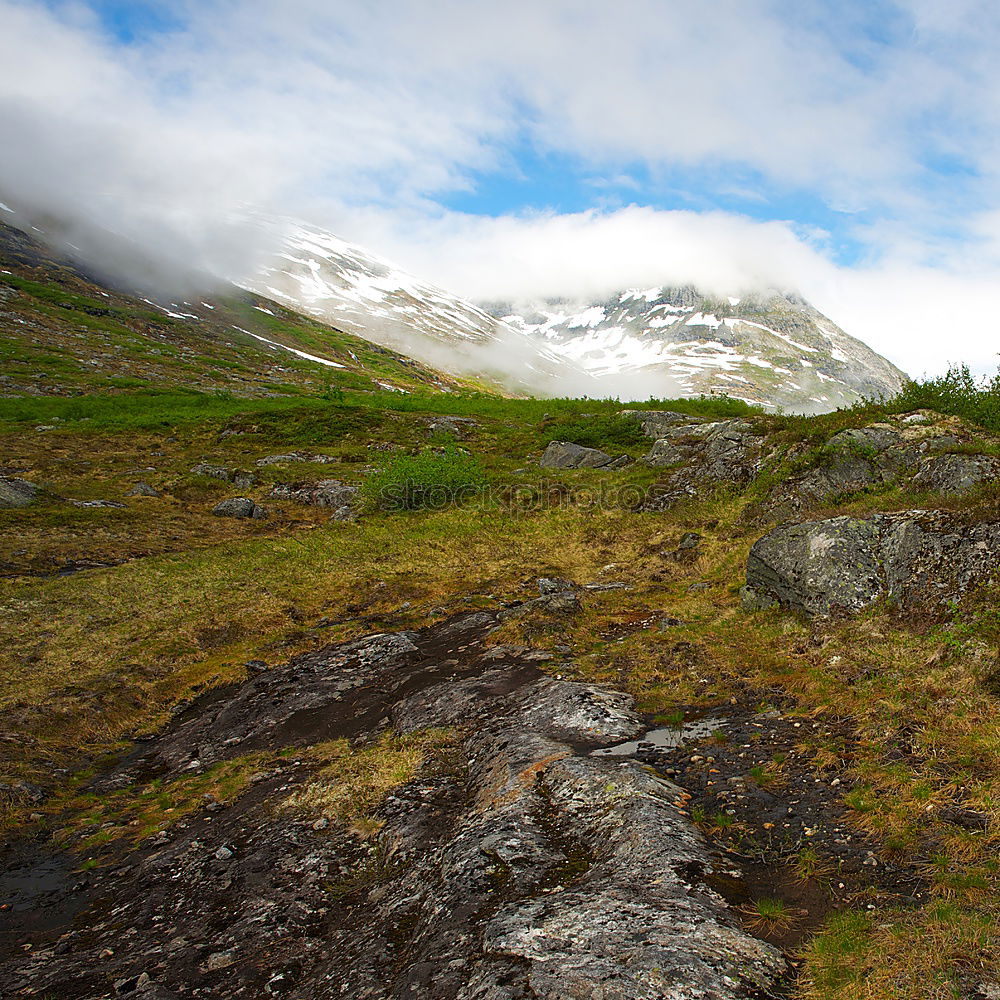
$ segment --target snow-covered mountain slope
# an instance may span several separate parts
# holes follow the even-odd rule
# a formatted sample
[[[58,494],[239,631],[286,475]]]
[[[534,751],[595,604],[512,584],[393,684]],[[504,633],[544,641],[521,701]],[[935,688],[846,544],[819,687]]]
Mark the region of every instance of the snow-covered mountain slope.
[[[631,399],[719,393],[798,411],[830,410],[865,395],[891,395],[905,376],[896,368],[795,295],[772,292],[713,299],[689,287],[629,289],[595,302],[487,303],[481,308],[406,273],[383,259],[318,228],[284,220],[265,221],[279,249],[270,264],[241,285],[319,317],[337,327],[456,374],[481,376],[516,391],[547,395],[615,395]]]
[[[661,374],[679,382],[683,394],[719,393],[798,411],[828,410],[854,401],[861,396],[884,396],[896,393],[905,377],[899,369],[843,330],[798,296],[774,291],[721,299],[707,297],[691,287],[628,289],[599,302],[574,303],[555,301],[517,305],[495,303],[485,307],[494,315],[576,363],[600,379],[641,377],[644,385]]]
[[[411,275],[383,259],[316,227],[279,221],[264,222],[280,248],[272,261],[253,277],[238,282],[246,288],[316,316],[344,330],[456,374],[476,376],[504,385],[513,391],[545,395],[568,394],[594,394],[599,382],[571,359],[549,347],[542,339],[529,338],[476,306]]]

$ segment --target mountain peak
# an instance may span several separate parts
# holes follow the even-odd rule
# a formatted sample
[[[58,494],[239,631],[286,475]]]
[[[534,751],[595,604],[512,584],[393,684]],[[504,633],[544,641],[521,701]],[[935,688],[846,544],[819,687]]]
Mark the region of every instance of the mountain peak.
[[[630,287],[593,299],[550,298],[527,301],[498,301],[474,304],[407,273],[381,257],[312,225],[271,222],[282,244],[271,262],[243,285],[308,312],[353,333],[458,374],[473,375],[496,381],[513,391],[541,395],[642,396],[724,394],[767,406],[799,411],[821,411],[848,405],[863,396],[889,396],[898,390],[906,377],[896,367],[841,329],[794,291],[744,290],[726,296],[711,295],[691,285]]]

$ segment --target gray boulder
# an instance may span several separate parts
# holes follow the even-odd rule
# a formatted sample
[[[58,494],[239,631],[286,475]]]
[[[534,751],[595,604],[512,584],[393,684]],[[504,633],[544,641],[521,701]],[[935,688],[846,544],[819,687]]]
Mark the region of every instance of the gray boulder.
[[[263,519],[267,517],[266,511],[252,500],[245,497],[237,497],[222,501],[213,508],[212,513],[217,516],[244,518]]]
[[[839,611],[855,613],[883,600],[903,609],[930,608],[958,598],[972,587],[989,582],[1000,570],[1000,523],[986,522],[967,526],[949,512],[915,510],[860,519],[843,516],[825,520],[780,525],[755,543],[748,558],[745,604],[755,608],[771,603],[812,614],[826,614]]]
[[[570,442],[552,441],[547,447],[541,458],[539,463],[542,468],[599,468],[606,467],[614,461],[611,456],[600,450],[581,446]]]
[[[23,479],[11,477],[2,477],[0,481],[0,509],[8,509],[24,507],[30,505],[35,502],[39,489],[35,484]]]
[[[721,483],[746,484],[762,469],[765,459],[765,437],[752,422],[740,419],[721,421],[677,424],[655,442],[643,461],[655,467],[670,467],[665,477],[642,506],[644,510],[664,510],[682,499],[695,496],[707,487],[711,488]]]
[[[1000,481],[1000,458],[989,455],[959,454],[940,454],[924,460],[919,470],[912,480],[912,486],[916,489],[942,493],[965,494],[981,484]]]
[[[690,467],[689,471],[701,480],[721,481],[734,478],[744,480],[752,477],[760,469],[762,437],[750,422],[743,420],[728,420],[708,423],[688,423],[675,426],[662,438],[658,439],[643,460],[654,466],[669,466],[683,463]]]

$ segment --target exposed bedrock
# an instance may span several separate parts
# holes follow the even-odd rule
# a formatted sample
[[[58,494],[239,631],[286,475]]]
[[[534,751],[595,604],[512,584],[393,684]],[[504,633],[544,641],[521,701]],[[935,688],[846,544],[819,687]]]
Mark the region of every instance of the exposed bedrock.
[[[755,543],[748,557],[745,602],[752,607],[775,603],[808,613],[857,612],[883,600],[904,609],[931,608],[961,597],[969,588],[989,582],[1000,572],[1000,522],[965,523],[956,515],[943,511],[915,510],[860,519],[844,516],[824,520],[781,524]]]

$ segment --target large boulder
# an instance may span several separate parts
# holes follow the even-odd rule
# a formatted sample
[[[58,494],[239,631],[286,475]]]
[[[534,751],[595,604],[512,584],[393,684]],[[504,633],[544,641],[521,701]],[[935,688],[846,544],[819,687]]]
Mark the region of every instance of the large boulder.
[[[681,464],[689,467],[691,473],[702,481],[719,481],[733,479],[748,480],[760,469],[763,437],[750,421],[736,419],[704,423],[677,424],[662,438],[658,439],[643,460],[654,466],[670,466]]]
[[[755,543],[748,558],[745,603],[754,608],[773,603],[808,613],[858,612],[882,600],[904,609],[931,608],[958,598],[972,587],[988,582],[1000,572],[1000,522],[965,524],[948,512],[916,510],[861,519],[843,516],[826,520],[781,524]]]
[[[943,493],[964,494],[983,484],[1000,481],[1000,458],[995,456],[957,453],[936,455],[923,461],[920,468],[912,480],[912,486],[917,489]]]
[[[40,489],[35,484],[23,479],[12,477],[1,477],[0,482],[0,509],[8,509],[24,507],[33,504]]]
[[[599,468],[608,466],[617,461],[606,453],[598,449],[581,446],[572,442],[552,441],[548,445],[539,462],[541,468]]]
[[[267,515],[265,510],[251,499],[244,497],[237,497],[222,501],[213,508],[212,513],[217,516],[241,518],[265,519]]]

